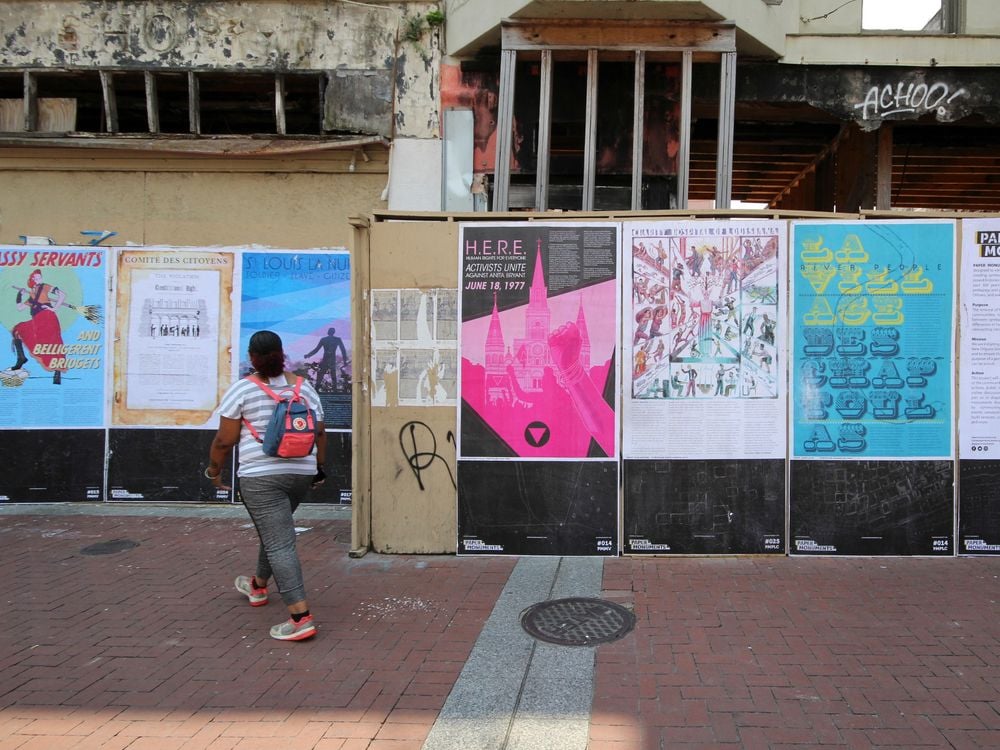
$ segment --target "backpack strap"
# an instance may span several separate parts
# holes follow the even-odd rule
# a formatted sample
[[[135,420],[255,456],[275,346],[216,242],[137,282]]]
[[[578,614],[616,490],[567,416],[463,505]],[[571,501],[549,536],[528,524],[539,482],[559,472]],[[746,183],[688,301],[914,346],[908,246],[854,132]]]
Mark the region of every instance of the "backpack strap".
[[[273,390],[259,378],[255,377],[251,374],[246,376],[245,379],[255,384],[278,404],[283,399]],[[259,433],[245,417],[242,417],[243,425],[244,423],[257,443],[263,444],[263,440]],[[299,399],[299,391],[302,381],[302,377],[298,376],[295,384],[294,393],[294,398]]]

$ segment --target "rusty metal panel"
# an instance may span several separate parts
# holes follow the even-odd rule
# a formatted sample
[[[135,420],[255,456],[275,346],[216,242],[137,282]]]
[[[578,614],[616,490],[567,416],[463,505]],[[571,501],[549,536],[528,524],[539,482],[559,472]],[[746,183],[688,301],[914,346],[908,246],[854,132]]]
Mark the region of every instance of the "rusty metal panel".
[[[323,129],[329,131],[363,132],[388,137],[392,134],[393,99],[391,71],[347,70],[342,69],[331,73],[328,80],[324,102],[324,116]]]

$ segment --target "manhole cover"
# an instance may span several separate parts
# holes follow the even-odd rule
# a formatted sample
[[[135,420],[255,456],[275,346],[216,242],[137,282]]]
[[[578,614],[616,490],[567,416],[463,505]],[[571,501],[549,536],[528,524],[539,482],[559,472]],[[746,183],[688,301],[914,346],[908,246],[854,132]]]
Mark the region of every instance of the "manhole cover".
[[[558,645],[585,646],[607,643],[619,639],[631,631],[635,624],[635,617],[633,613],[621,606],[601,599],[576,597],[541,602],[526,609],[521,616],[521,625],[528,634],[537,639]]]
[[[138,542],[126,539],[113,539],[91,545],[80,550],[81,554],[88,555],[101,555],[112,554],[128,550],[139,546]]]

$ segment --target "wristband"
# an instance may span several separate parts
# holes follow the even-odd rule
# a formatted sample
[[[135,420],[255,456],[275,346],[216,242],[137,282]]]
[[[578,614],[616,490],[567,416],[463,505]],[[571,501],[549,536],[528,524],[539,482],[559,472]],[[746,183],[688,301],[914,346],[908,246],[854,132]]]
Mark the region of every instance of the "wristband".
[[[209,472],[211,467],[206,467],[204,471],[204,476],[210,480],[215,480],[221,475],[221,471],[213,476]]]

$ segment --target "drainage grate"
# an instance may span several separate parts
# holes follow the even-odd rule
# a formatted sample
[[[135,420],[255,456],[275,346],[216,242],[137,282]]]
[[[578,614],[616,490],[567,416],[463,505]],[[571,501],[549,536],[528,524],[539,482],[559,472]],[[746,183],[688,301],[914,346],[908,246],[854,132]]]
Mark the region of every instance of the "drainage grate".
[[[622,638],[634,628],[636,620],[634,614],[620,605],[600,599],[575,597],[542,602],[531,606],[521,614],[521,627],[534,638],[557,645],[580,646],[598,645]]]
[[[127,539],[113,539],[106,541],[94,544],[81,549],[80,553],[86,555],[102,555],[113,554],[129,550],[139,546],[138,542]]]

